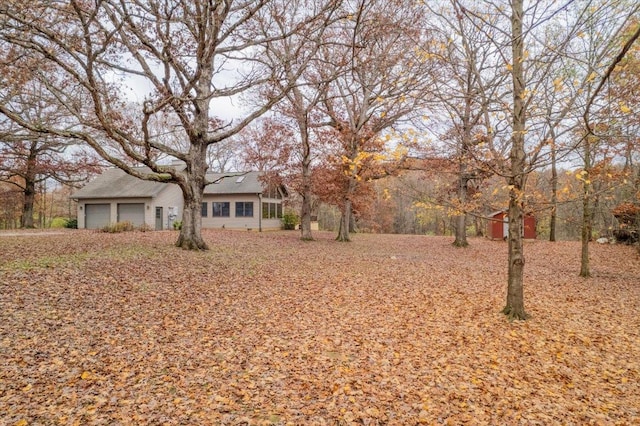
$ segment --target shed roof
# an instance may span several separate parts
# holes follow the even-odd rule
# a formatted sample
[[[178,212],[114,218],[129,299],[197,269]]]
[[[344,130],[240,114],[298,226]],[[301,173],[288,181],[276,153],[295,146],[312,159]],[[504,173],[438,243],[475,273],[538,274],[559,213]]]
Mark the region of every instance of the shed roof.
[[[74,193],[72,198],[77,199],[102,198],[154,198],[170,184],[167,183],[143,180],[130,175],[118,168],[110,168],[88,183],[82,188]],[[138,168],[142,173],[146,172],[151,173],[151,169],[145,168]]]

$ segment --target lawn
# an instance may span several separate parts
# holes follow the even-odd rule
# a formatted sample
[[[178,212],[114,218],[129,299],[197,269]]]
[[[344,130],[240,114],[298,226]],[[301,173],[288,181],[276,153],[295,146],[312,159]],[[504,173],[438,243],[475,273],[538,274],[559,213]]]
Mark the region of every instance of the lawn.
[[[355,235],[352,243],[334,243],[332,234],[319,234],[316,242],[301,242],[295,232],[260,233],[206,230],[203,236],[213,249],[205,253],[183,251],[172,246],[177,234],[171,231],[115,234],[73,231],[52,235],[0,235],[0,424],[16,425],[221,424],[404,425],[423,424],[640,424],[640,260],[632,247],[592,244],[592,279],[579,279],[579,242],[526,242],[525,305],[532,320],[509,323],[500,312],[506,295],[506,243],[473,238],[468,249],[454,249],[451,238],[417,236]]]

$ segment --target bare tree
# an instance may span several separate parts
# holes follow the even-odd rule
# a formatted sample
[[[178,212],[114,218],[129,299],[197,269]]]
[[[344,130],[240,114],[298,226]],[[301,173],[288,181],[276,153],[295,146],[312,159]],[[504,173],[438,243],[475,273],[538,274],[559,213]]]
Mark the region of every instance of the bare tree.
[[[361,1],[346,5],[345,18],[332,34],[335,40],[330,50],[324,48],[322,59],[328,69],[323,76],[339,67],[337,78],[329,78],[328,91],[322,102],[322,111],[327,117],[334,136],[340,144],[340,152],[336,153],[338,173],[342,180],[340,184],[342,219],[337,241],[349,241],[349,231],[351,227],[353,200],[359,188],[369,180],[377,177],[378,173],[366,175],[362,173],[364,164],[381,164],[371,159],[386,149],[382,132],[400,126],[402,121],[419,112],[432,85],[431,62],[419,53],[426,36],[422,26],[423,17],[420,6],[398,1]]]
[[[589,89],[583,115],[584,125],[584,134],[581,140],[583,159],[582,181],[583,185],[582,198],[583,211],[581,239],[581,266],[579,275],[583,277],[590,277],[589,242],[592,238],[592,206],[593,191],[592,176],[594,166],[594,152],[597,145],[605,135],[599,135],[592,121],[592,110],[598,107],[597,102],[604,86],[617,66],[624,58],[632,46],[640,37],[640,26],[628,36],[624,34],[625,27],[630,18],[640,10],[640,5],[636,5],[629,13],[624,20],[616,25],[608,25],[611,32],[603,32],[600,28],[596,31],[594,26],[589,28],[593,30],[593,36],[589,41],[594,47],[590,48],[587,62],[590,78],[594,83],[589,85]],[[614,51],[614,47],[618,44],[621,34],[624,42],[619,52]],[[595,84],[595,76],[599,70],[602,74],[597,84]],[[602,61],[611,52],[616,52],[608,61]],[[609,65],[603,69],[602,62]]]
[[[227,140],[280,101],[295,82],[291,77],[300,74],[314,53],[314,48],[302,49],[300,56],[272,64],[266,54],[273,42],[298,34],[301,42],[308,46],[316,46],[337,2],[329,0],[314,8],[288,0],[192,0],[104,0],[96,3],[74,0],[65,3],[37,0],[27,3],[4,2],[0,7],[0,41],[18,56],[30,58],[32,64],[46,64],[46,71],[40,75],[50,98],[66,109],[72,119],[64,127],[33,122],[19,112],[10,100],[0,106],[0,113],[30,130],[85,142],[110,163],[139,178],[178,184],[184,197],[183,226],[176,245],[186,249],[208,249],[201,235],[200,207],[203,190],[206,185],[207,151],[211,145]],[[164,143],[152,132],[150,124],[158,114],[172,114],[181,125],[180,132],[186,142],[185,149],[177,149]],[[232,98],[253,99],[238,119],[222,120],[216,109],[217,101]],[[147,92],[137,115],[123,114],[127,93],[134,88]],[[159,152],[184,162],[185,168],[171,167],[156,161]],[[3,65],[4,75],[16,75],[17,62]],[[261,91],[268,93],[259,104],[253,95]],[[151,172],[145,173],[135,165],[145,165]],[[291,67],[292,74],[283,73],[284,66]]]
[[[100,162],[86,151],[86,147],[78,146],[76,141],[25,129],[4,118],[0,123],[0,181],[11,185],[21,193],[23,199],[20,226],[26,228],[34,228],[34,206],[39,186],[50,180],[66,185],[78,185],[86,180],[88,176],[100,170]],[[26,82],[22,87],[21,92],[14,97],[13,104],[20,112],[22,116],[44,125],[64,121],[66,117],[53,105],[46,104],[40,96],[39,87],[33,82]]]
[[[590,19],[604,9],[611,11],[617,2],[602,1],[598,3],[594,1],[578,2],[568,1],[560,4],[544,2],[526,3],[521,0],[515,0],[507,3],[492,3],[479,6],[458,1],[460,11],[490,43],[496,47],[495,59],[509,79],[510,85],[497,92],[500,96],[494,100],[496,111],[508,118],[508,126],[501,126],[494,119],[484,145],[475,147],[478,157],[491,158],[493,171],[505,178],[509,194],[508,217],[508,280],[506,305],[503,311],[510,319],[524,319],[528,316],[524,308],[524,285],[523,278],[525,261],[522,237],[523,213],[526,206],[526,188],[527,176],[537,168],[549,163],[554,151],[549,149],[550,136],[556,136],[565,119],[576,119],[571,113],[579,106],[580,94],[588,82],[588,76],[574,78],[576,90],[572,96],[567,96],[551,110],[553,118],[549,120],[549,112],[542,97],[552,88],[557,77],[556,62],[562,60],[575,59],[572,42],[587,28]],[[627,15],[617,14],[609,23],[621,24]]]
[[[450,159],[455,165],[456,192],[455,199],[448,207],[454,217],[455,229],[454,246],[463,247],[468,245],[466,230],[468,214],[478,208],[469,194],[473,189],[473,181],[477,185],[492,174],[492,158],[477,154],[479,149],[493,133],[492,126],[504,127],[495,113],[498,108],[495,100],[501,97],[508,75],[502,71],[502,67],[495,59],[500,49],[486,39],[492,29],[486,27],[484,35],[469,20],[464,18],[463,8],[456,0],[428,7],[431,14],[438,19],[430,21],[438,31],[426,53],[436,58],[442,71],[436,75],[438,79],[431,94],[438,102],[429,106],[426,125],[432,132],[443,129],[437,136],[444,144],[442,157]],[[503,121],[507,115],[502,114]]]

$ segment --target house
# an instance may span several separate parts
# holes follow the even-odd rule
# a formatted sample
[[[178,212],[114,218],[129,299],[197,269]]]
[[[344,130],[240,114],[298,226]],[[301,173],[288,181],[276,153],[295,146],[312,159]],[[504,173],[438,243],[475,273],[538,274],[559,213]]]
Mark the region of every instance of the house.
[[[72,198],[78,200],[78,228],[97,229],[117,222],[130,221],[136,226],[147,226],[157,230],[172,229],[174,222],[182,220],[183,198],[181,189],[176,184],[141,180],[128,174],[117,168],[107,170],[74,194]],[[214,183],[205,186],[201,210],[203,228],[217,228],[261,230],[280,229],[283,210],[283,201],[287,195],[286,189],[281,185],[270,185],[264,182],[259,171],[245,173],[207,174],[207,180]]]
[[[264,176],[259,172],[247,172],[249,173],[207,174],[207,180],[212,183],[206,186],[204,190],[202,206],[202,228],[211,228],[244,229],[261,231],[266,230],[282,229],[283,203],[288,194],[284,186],[266,183],[260,176]]]
[[[499,239],[501,240],[506,238],[508,234],[508,217],[506,211],[498,211],[489,215],[489,219],[487,222],[487,237],[490,239]],[[522,234],[524,239],[536,239],[536,221],[534,216],[530,214],[525,214]]]

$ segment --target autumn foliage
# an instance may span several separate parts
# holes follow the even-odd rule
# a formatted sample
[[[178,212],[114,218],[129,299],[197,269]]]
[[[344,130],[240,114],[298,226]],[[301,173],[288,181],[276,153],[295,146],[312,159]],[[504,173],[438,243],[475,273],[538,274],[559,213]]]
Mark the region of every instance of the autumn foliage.
[[[187,252],[172,246],[173,232],[106,234],[79,230],[49,235],[0,233],[0,403],[2,424],[198,424],[205,425],[366,424],[412,425],[417,424],[637,424],[640,420],[640,373],[639,306],[640,261],[632,247],[594,244],[591,280],[577,278],[579,242],[526,241],[529,321],[508,323],[500,313],[506,279],[506,243],[477,239],[464,251],[451,246],[451,238],[357,234],[351,244],[335,244],[332,234],[318,233],[313,244],[300,241],[296,232],[258,233],[203,230],[204,239],[218,241],[215,251]]]

